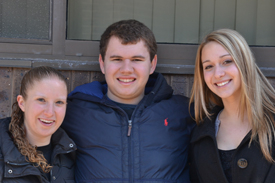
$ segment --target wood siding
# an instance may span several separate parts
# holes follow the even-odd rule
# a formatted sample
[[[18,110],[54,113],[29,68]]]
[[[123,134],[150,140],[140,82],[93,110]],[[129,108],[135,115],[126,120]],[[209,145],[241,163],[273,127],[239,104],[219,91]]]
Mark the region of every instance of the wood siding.
[[[163,43],[199,43],[204,36],[213,30],[221,28],[228,28],[235,29],[243,35],[250,45],[264,45],[275,46],[275,22],[273,19],[275,13],[274,9],[275,5],[275,0],[183,0],[104,0],[82,0],[81,2],[77,0],[68,0],[68,39],[87,40],[99,40],[102,33],[111,23],[124,19],[136,19],[142,22],[150,28],[154,33],[158,42]]]
[[[0,67],[0,84],[1,82],[0,89],[0,119],[11,115],[11,111],[12,105],[16,100],[17,95],[19,94],[21,81],[24,75],[29,69],[23,68]],[[71,91],[77,86],[94,81],[104,81],[104,76],[101,72],[81,71],[76,71],[66,70],[68,71],[61,70],[60,72],[66,77],[69,87],[69,91]],[[178,94],[190,97],[189,96],[192,88],[193,82],[193,74],[183,74],[179,75],[171,74],[163,74],[168,83],[174,90],[174,94]],[[275,88],[275,78],[269,76],[269,80]]]
[[[11,115],[11,111],[12,105],[16,100],[17,95],[19,94],[21,81],[24,75],[29,69],[23,68],[0,67],[0,84],[1,82],[0,89],[0,119]],[[69,91],[71,91],[77,86],[97,80],[98,81],[104,81],[104,76],[101,72],[79,71],[72,71],[68,70],[68,71],[61,70],[61,72],[67,79],[69,87]],[[180,94],[185,96],[189,96],[193,81],[193,75],[177,75],[165,74],[164,76],[169,84],[173,87],[175,94]]]

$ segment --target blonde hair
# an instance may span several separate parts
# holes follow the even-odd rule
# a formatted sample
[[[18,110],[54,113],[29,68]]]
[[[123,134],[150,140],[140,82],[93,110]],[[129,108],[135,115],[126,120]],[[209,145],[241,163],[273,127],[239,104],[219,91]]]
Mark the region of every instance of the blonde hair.
[[[35,164],[35,166],[39,166],[44,171],[42,172],[48,173],[52,167],[50,165],[42,154],[35,149],[37,148],[31,145],[26,137],[26,129],[24,125],[24,113],[20,108],[17,102],[16,101],[13,105],[13,109],[11,117],[11,121],[9,125],[9,131],[11,132],[13,139],[14,143],[17,147],[20,153],[26,157],[26,161],[28,161]],[[59,79],[64,82],[67,87],[67,85],[66,80],[63,75],[53,68],[45,66],[41,66],[41,67],[34,68],[27,72],[24,76],[21,83],[20,91],[20,95],[22,95],[24,99],[27,99],[27,93],[28,89],[32,87],[37,80],[38,82],[42,80],[42,79],[55,77]]]
[[[265,158],[270,162],[274,162],[272,155],[272,142],[274,139],[275,134],[274,127],[274,119],[275,109],[274,105],[275,97],[275,90],[263,74],[256,64],[252,53],[245,39],[236,31],[229,29],[219,29],[207,35],[202,42],[197,51],[194,75],[194,82],[191,93],[190,104],[194,101],[195,117],[196,123],[198,124],[202,123],[204,118],[206,117],[210,118],[210,112],[216,104],[217,105],[223,107],[222,100],[208,88],[204,80],[201,58],[201,54],[202,50],[207,43],[214,41],[224,47],[232,57],[239,71],[241,78],[241,96],[239,112],[240,116],[243,118],[246,111],[249,121],[251,122],[252,132],[250,143],[258,138],[261,150]]]

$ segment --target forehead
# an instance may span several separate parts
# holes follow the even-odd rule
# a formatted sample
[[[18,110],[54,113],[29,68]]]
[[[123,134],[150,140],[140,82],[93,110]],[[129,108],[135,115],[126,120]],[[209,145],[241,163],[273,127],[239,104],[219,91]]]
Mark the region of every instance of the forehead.
[[[35,79],[27,85],[26,89],[29,90],[34,88],[38,88],[42,85],[50,87],[51,86],[61,86],[63,87],[64,85],[66,89],[67,87],[67,86],[65,82],[56,76],[48,76],[50,77],[46,77],[41,79]]]
[[[207,43],[203,46],[203,47],[201,51],[201,60],[203,61],[205,59],[209,59],[222,56],[222,55],[226,55],[230,53],[220,44],[214,41],[212,41]]]
[[[146,45],[144,40],[141,39],[141,40],[135,43],[122,44],[122,40],[115,36],[112,36],[109,41],[106,51],[106,55],[111,54],[125,55],[130,54],[148,54],[149,56],[149,51]]]

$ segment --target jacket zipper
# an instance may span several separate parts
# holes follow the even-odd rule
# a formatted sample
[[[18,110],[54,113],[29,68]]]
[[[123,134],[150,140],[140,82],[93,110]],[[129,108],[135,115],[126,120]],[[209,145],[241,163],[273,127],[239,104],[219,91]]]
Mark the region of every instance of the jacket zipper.
[[[132,149],[131,142],[131,134],[132,124],[132,120],[130,120],[129,121],[128,116],[124,110],[116,106],[111,105],[107,104],[105,104],[105,105],[114,109],[118,109],[118,110],[122,111],[122,112],[126,117],[128,121],[128,130],[127,137],[129,137],[128,140],[128,146],[129,152],[128,156],[129,170],[129,180],[131,183],[134,182],[133,179],[133,170],[132,166],[133,168],[132,162],[133,164],[131,152],[132,151],[131,147]],[[134,113],[136,109],[133,111],[133,115]]]
[[[127,136],[129,137],[131,134],[132,124],[132,120],[128,120],[128,131]]]

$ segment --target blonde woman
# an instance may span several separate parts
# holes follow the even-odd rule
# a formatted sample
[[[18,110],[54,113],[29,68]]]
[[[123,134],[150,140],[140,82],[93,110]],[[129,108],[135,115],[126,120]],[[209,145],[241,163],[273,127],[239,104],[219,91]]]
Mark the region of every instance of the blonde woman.
[[[17,102],[14,104],[11,118],[0,119],[0,182],[7,183],[31,183],[48,183],[52,182],[63,183],[67,182],[74,183],[74,173],[75,153],[76,147],[74,143],[63,130],[59,128],[63,121],[65,115],[67,99],[67,86],[66,81],[61,73],[50,67],[43,66],[32,69],[25,74],[21,82],[20,95],[17,96]]]
[[[195,66],[194,84],[192,90],[191,99],[190,103],[194,101],[195,117],[197,125],[193,133],[191,141],[191,165],[190,174],[192,182],[215,183],[268,183],[275,182],[275,173],[274,158],[275,154],[274,139],[274,135],[275,91],[256,64],[250,49],[243,37],[236,31],[228,29],[221,29],[211,33],[205,37],[198,49]]]

